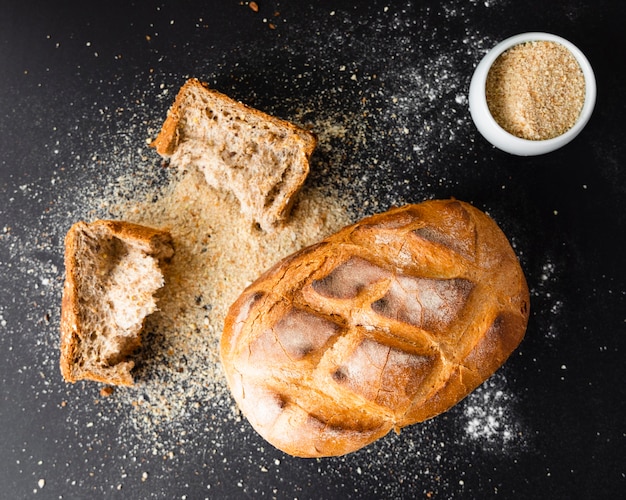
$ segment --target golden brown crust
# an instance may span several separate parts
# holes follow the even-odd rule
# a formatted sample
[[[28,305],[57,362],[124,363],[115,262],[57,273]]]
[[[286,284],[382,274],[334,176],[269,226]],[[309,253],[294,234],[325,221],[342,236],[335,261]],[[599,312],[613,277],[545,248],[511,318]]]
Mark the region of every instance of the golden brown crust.
[[[529,314],[529,295],[524,275],[508,240],[492,219],[467,203],[447,199],[407,206],[369,217],[280,262],[247,288],[227,313],[220,353],[229,385],[237,403],[255,429],[273,445],[290,454],[305,457],[341,455],[358,449],[389,432],[432,417],[450,408],[496,371],[523,339]]]
[[[63,378],[68,382],[74,383],[79,380],[87,379],[114,385],[133,385],[133,380],[130,371],[135,364],[131,361],[120,361],[113,370],[109,370],[105,373],[78,366],[80,354],[79,344],[90,332],[86,332],[81,320],[80,307],[79,281],[82,279],[80,271],[81,266],[80,257],[81,234],[88,230],[95,232],[102,231],[125,242],[133,242],[141,246],[148,255],[152,255],[160,261],[165,262],[173,255],[171,236],[168,232],[124,221],[98,220],[88,224],[81,221],[74,224],[65,236],[65,270],[66,274],[62,297],[60,328],[60,368]],[[140,346],[140,336],[127,342],[125,349],[129,351]]]

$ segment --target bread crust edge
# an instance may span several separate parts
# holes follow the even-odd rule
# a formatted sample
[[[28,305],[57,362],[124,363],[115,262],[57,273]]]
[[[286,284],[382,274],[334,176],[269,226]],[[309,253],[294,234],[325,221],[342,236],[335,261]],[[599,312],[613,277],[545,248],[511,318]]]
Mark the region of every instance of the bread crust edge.
[[[125,221],[103,220],[97,220],[89,224],[81,220],[72,225],[65,236],[65,253],[64,257],[65,273],[65,279],[62,294],[60,322],[60,352],[59,365],[62,376],[66,382],[74,383],[80,380],[90,380],[111,385],[131,386],[135,383],[130,372],[134,365],[133,360],[124,360],[116,365],[116,370],[112,371],[110,376],[104,376],[89,369],[77,370],[75,366],[78,353],[78,345],[86,333],[83,328],[80,319],[78,284],[79,277],[78,272],[79,264],[77,258],[78,234],[90,227],[102,227],[114,237],[118,238],[125,242],[131,241],[146,244],[150,250],[158,259],[160,264],[165,263],[173,254],[173,243],[171,235],[167,230],[157,229]],[[136,341],[138,347],[141,342],[141,331]]]

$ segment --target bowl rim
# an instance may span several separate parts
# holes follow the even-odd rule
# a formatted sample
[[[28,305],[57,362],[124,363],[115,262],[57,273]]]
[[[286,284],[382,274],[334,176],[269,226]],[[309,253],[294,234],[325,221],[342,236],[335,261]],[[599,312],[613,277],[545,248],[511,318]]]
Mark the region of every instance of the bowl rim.
[[[512,154],[523,156],[543,154],[556,150],[568,143],[578,135],[588,122],[594,109],[597,91],[595,77],[591,64],[579,48],[569,41],[560,36],[544,32],[535,31],[518,34],[505,39],[494,46],[483,58],[476,67],[470,83],[469,94],[469,107],[472,118],[480,133],[492,144],[498,148]],[[571,52],[581,67],[585,81],[585,99],[578,119],[572,127],[562,134],[556,137],[544,140],[532,140],[521,138],[507,131],[498,124],[489,111],[485,91],[486,82],[488,73],[495,60],[504,52],[510,48],[523,43],[533,41],[551,41],[561,44]]]

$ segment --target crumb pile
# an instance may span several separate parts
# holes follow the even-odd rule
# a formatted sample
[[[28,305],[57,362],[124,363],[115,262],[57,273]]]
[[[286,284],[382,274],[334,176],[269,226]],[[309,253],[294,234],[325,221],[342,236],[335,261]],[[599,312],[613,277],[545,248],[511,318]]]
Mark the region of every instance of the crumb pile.
[[[240,215],[238,202],[230,194],[211,189],[200,172],[193,170],[174,174],[175,179],[155,201],[122,204],[117,208],[120,217],[130,221],[168,229],[172,234],[176,251],[171,263],[165,270],[166,285],[160,292],[159,311],[147,319],[145,347],[137,359],[136,388],[119,392],[119,398],[136,406],[140,413],[148,413],[153,423],[168,422],[185,413],[188,405],[209,405],[212,398],[222,398],[227,390],[219,361],[219,343],[224,319],[229,307],[248,284],[279,260],[303,247],[316,242],[349,223],[348,213],[338,198],[319,188],[305,188],[296,203],[289,221],[285,226],[271,233],[263,232]]]
[[[486,81],[486,96],[489,109],[497,123],[513,135],[530,140],[544,140],[560,136],[576,124],[583,106],[585,98],[585,80],[580,66],[570,51],[559,43],[548,41],[534,41],[516,45],[499,56],[490,69]]]

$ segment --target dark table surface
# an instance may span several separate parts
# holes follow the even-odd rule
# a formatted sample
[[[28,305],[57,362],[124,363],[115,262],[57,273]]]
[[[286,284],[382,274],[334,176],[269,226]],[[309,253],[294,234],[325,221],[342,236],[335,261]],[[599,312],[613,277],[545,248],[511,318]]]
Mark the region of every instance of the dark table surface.
[[[615,498],[626,489],[625,369],[626,327],[625,219],[626,103],[624,92],[626,4],[616,0],[546,2],[503,0],[281,2],[258,0],[258,13],[239,0],[199,2],[2,2],[0,15],[0,498]],[[393,205],[451,196],[473,203],[493,216],[510,238],[526,273],[531,293],[531,315],[525,340],[503,368],[468,398],[442,416],[403,430],[346,457],[317,460],[292,459],[263,442],[243,419],[233,418],[227,394],[206,410],[201,400],[186,414],[150,433],[137,423],[136,408],[100,396],[97,383],[64,384],[58,369],[59,306],[63,279],[63,235],[74,221],[99,216],[120,177],[163,178],[159,157],[146,147],[146,139],[157,131],[178,88],[191,75],[257,108],[284,118],[339,127],[313,158],[310,182],[324,184],[327,169],[340,170],[355,218]],[[560,151],[537,157],[512,157],[493,148],[474,130],[466,102],[471,71],[486,51],[502,39],[524,31],[548,31],[569,39],[586,54],[595,69],[599,95],[593,117],[581,135]]]

